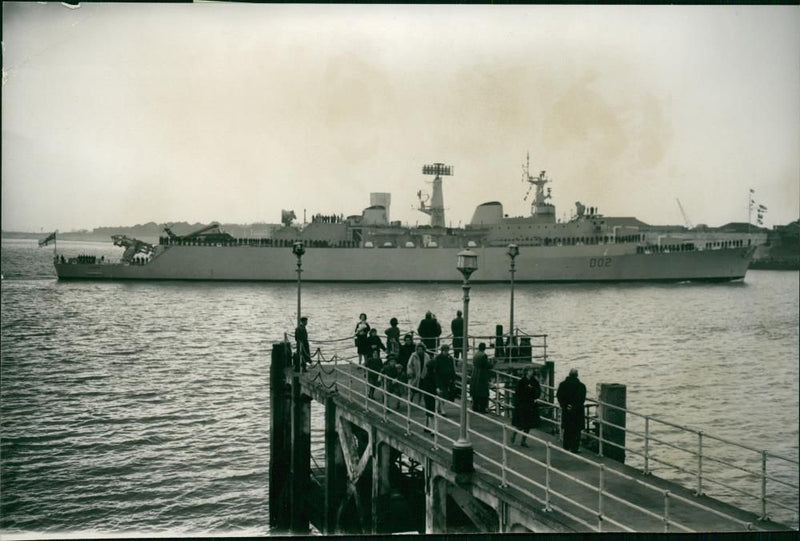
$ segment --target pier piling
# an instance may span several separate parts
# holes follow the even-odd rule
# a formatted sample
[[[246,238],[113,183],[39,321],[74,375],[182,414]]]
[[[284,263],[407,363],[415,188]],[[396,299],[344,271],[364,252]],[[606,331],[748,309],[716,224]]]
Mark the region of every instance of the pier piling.
[[[307,499],[309,492],[310,462],[310,396],[302,394],[299,378],[300,373],[296,365],[292,375],[291,435],[292,439],[291,446],[291,531],[296,534],[307,534],[309,530],[309,514],[307,504]],[[300,363],[296,360],[295,365]]]
[[[561,449],[556,437],[543,433],[531,433],[529,449],[508,445],[508,422],[501,416],[471,416],[477,458],[474,473],[464,474],[452,471],[450,445],[459,435],[458,423],[435,415],[433,426],[425,430],[426,411],[419,405],[413,413],[410,406],[385,408],[382,396],[365,402],[368,390],[357,364],[309,366],[307,374],[292,366],[290,343],[274,344],[271,370],[270,525],[272,533],[308,534],[311,524],[324,534],[448,533],[453,534],[507,532],[556,533],[587,531],[701,531],[710,527],[732,532],[755,522],[755,516],[704,496],[699,501],[689,489],[661,480],[652,485],[641,480],[639,471],[625,465],[626,386],[619,384],[598,384],[598,420],[604,440],[599,453],[614,460],[595,463],[591,457],[578,457]],[[325,469],[312,469],[310,437],[311,398],[325,405]],[[537,367],[539,381],[553,381],[552,361]],[[757,523],[760,529],[786,529],[767,520]],[[762,484],[762,513],[766,506],[766,491]]]
[[[625,459],[626,395],[626,386],[622,384],[610,383],[598,383],[597,388],[597,395],[600,401],[598,409],[598,421],[601,423],[597,434],[602,435],[603,442],[600,447],[602,456],[608,457],[623,463]]]
[[[290,500],[289,475],[291,463],[291,424],[290,420],[291,388],[287,385],[285,373],[291,358],[291,348],[288,342],[273,344],[270,371],[270,398],[271,416],[269,505],[269,522],[271,530],[279,532],[288,531],[290,527]]]
[[[347,493],[347,471],[339,438],[336,428],[336,421],[337,409],[333,397],[329,396],[325,400],[325,504],[323,533],[330,535],[337,534],[337,513],[341,502]]]

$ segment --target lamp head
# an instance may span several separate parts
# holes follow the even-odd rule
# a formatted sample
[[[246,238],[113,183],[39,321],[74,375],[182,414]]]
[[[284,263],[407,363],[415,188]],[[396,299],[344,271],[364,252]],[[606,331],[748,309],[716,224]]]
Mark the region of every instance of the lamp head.
[[[294,255],[298,257],[302,257],[303,256],[305,252],[305,248],[303,243],[304,242],[298,241],[293,244],[292,251]]]
[[[507,250],[506,254],[513,260],[519,253],[519,247],[515,244],[509,244],[507,248]]]
[[[478,269],[478,255],[467,248],[457,254],[457,269],[461,272],[465,279],[469,279],[471,274]]]

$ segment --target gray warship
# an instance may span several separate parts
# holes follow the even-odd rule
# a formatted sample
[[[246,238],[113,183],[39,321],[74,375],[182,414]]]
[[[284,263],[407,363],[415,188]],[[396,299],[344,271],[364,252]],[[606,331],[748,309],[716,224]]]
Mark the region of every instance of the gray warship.
[[[743,280],[756,248],[767,239],[762,232],[738,233],[650,225],[631,217],[611,217],[600,214],[598,209],[577,203],[572,219],[557,221],[546,170],[532,176],[528,159],[523,167],[523,178],[533,195],[529,216],[507,217],[499,201],[486,202],[477,206],[469,224],[456,228],[446,226],[442,178],[453,174],[453,167],[440,163],[423,166],[422,174],[434,176],[431,197],[419,192],[419,211],[430,216],[430,225],[412,226],[390,220],[390,193],[371,193],[369,206],[359,215],[313,218],[309,224],[296,224],[293,212],[283,211],[282,224],[267,238],[235,238],[215,223],[186,235],[176,235],[168,226],[156,245],[119,235],[112,236],[113,243],[125,249],[119,261],[98,260],[94,257],[70,258],[54,257],[58,279],[143,280],[295,281],[297,277],[297,258],[292,248],[295,242],[303,242],[302,277],[304,281],[331,282],[456,282],[462,279],[455,263],[458,252],[468,248],[479,255],[480,268],[471,277],[472,282],[503,282],[509,280],[509,245],[516,245],[515,275],[516,282],[730,281]]]

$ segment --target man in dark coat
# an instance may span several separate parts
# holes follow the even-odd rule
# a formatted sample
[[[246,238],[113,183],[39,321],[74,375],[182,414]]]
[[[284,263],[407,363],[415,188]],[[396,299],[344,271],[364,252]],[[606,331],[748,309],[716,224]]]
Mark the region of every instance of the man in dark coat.
[[[526,438],[528,433],[531,428],[538,428],[540,421],[537,401],[541,394],[541,387],[534,374],[534,370],[532,366],[525,367],[523,377],[518,381],[515,391],[513,402],[514,409],[512,416],[512,425],[523,433],[520,445],[527,448]],[[510,443],[514,444],[517,433],[513,431]]]
[[[441,335],[441,327],[438,322],[430,311],[428,311],[424,319],[420,321],[417,331],[421,340],[429,351],[435,352],[437,348],[438,337]]]
[[[399,352],[397,358],[397,362],[402,368],[404,373],[407,369],[408,362],[411,356],[415,351],[415,346],[413,342],[413,338],[410,333],[403,336],[403,342],[400,346]]]
[[[294,334],[297,346],[297,353],[301,362],[302,371],[306,371],[306,365],[310,360],[310,347],[308,339],[308,335],[306,326],[308,318],[304,316],[300,318],[300,323],[297,327]]]
[[[456,318],[451,321],[451,330],[453,337],[453,354],[455,359],[459,359],[462,352],[463,341],[464,323],[461,310],[458,309]]]
[[[454,383],[456,378],[454,359],[449,353],[449,345],[443,344],[441,347],[441,352],[433,359],[432,363],[434,366],[437,395],[444,400],[451,401],[453,397]],[[439,409],[439,413],[444,416],[446,415],[442,407],[442,400],[438,401]]]
[[[572,368],[567,378],[559,384],[556,396],[560,406],[562,414],[561,424],[563,432],[563,448],[574,452],[579,453],[580,435],[585,422],[584,415],[584,403],[586,395],[586,387],[578,378],[578,369]]]
[[[381,386],[381,373],[383,369],[383,363],[380,356],[380,350],[377,345],[373,345],[371,355],[366,359],[365,366],[368,370],[367,375],[367,379],[369,387],[368,394],[369,399],[374,397],[375,390]]]
[[[490,372],[494,363],[490,360],[485,352],[486,344],[481,342],[475,355],[473,361],[473,369],[470,382],[470,393],[472,397],[472,401],[473,411],[480,413],[486,413],[489,396],[489,390]]]

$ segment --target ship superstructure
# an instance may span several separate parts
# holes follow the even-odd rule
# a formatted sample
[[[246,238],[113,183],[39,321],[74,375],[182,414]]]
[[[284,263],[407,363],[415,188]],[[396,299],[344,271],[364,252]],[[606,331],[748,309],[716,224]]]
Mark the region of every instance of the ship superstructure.
[[[442,177],[453,175],[453,167],[439,163],[423,166],[422,174],[434,176],[432,197],[426,198],[419,191],[420,211],[430,216],[430,225],[409,226],[390,219],[391,194],[372,193],[369,206],[359,215],[314,215],[309,224],[296,224],[293,211],[282,211],[282,226],[273,230],[269,238],[235,238],[214,224],[184,236],[174,234],[168,226],[156,247],[133,239],[118,239],[127,248],[120,263],[55,260],[58,278],[181,280],[244,280],[289,281],[296,279],[295,258],[290,248],[298,239],[306,244],[302,279],[312,281],[382,281],[393,282],[460,281],[454,262],[457,253],[467,247],[478,253],[482,267],[472,276],[472,281],[508,281],[509,274],[506,250],[509,243],[519,246],[515,279],[520,282],[736,280],[743,278],[757,245],[766,241],[763,233],[735,233],[649,225],[632,217],[606,217],[595,208],[576,203],[573,218],[558,222],[548,186],[552,181],[544,171],[531,176],[529,157],[523,168],[523,177],[533,194],[529,216],[506,217],[501,202],[493,201],[478,205],[469,224],[462,228],[446,228]]]

